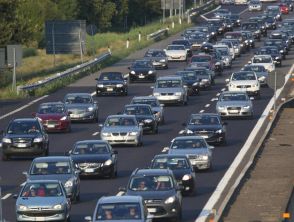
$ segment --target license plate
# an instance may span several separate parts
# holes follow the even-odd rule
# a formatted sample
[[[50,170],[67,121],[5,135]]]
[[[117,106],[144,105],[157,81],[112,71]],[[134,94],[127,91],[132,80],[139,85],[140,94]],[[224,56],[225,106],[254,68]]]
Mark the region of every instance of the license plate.
[[[79,115],[77,114],[71,114],[70,117],[75,118],[79,118]]]
[[[107,91],[113,91],[113,88],[107,88]]]
[[[139,78],[143,79],[144,78],[146,77],[144,76],[139,76]]]
[[[94,171],[94,169],[85,169],[85,172],[88,173],[93,173]]]
[[[40,221],[46,221],[45,218],[46,217],[37,217],[37,220]]]
[[[239,111],[237,110],[231,110],[228,112],[233,113],[239,113]]]
[[[26,144],[21,143],[17,144],[17,147],[26,147],[28,145]]]
[[[149,208],[147,209],[149,213],[156,213],[157,209],[156,211],[156,208]]]
[[[55,125],[53,124],[48,124],[47,127],[50,128],[55,128]]]

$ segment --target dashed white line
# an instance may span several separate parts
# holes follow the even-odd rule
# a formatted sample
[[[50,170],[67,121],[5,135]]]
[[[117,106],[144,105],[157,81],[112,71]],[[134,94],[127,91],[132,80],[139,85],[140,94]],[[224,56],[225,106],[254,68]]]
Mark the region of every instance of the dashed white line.
[[[121,191],[117,193],[116,196],[121,196],[126,192],[123,191]]]
[[[206,104],[205,106],[207,109],[210,105],[211,104]]]
[[[96,91],[95,91],[91,93],[91,96],[94,96],[96,93]]]
[[[20,184],[20,187],[23,187],[24,186],[26,182],[22,182],[24,183]]]
[[[200,110],[199,113],[202,113],[206,110]]]
[[[99,132],[95,132],[91,135],[95,136],[99,134]]]
[[[246,9],[239,13],[239,15],[240,15],[246,12],[247,10],[248,12],[248,8],[246,8]]]
[[[226,88],[224,88],[220,90],[222,91],[222,92],[226,90]]]
[[[219,99],[217,98],[213,98],[212,97],[211,102],[216,101]]]
[[[0,199],[5,200],[9,198],[9,197],[13,194],[9,193],[7,194]]]
[[[220,96],[221,93],[217,93],[216,96]]]

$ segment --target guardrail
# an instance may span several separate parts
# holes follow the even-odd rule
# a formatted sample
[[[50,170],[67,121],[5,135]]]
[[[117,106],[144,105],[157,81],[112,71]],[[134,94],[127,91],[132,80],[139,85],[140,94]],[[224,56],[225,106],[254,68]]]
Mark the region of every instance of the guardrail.
[[[147,35],[147,40],[153,39],[155,40],[162,36],[167,36],[168,34],[169,28],[164,28],[166,29],[162,29],[155,32]]]
[[[249,136],[247,140],[219,183],[208,201],[202,210],[195,222],[207,222],[212,221],[216,222],[220,219],[227,204],[238,186],[239,186],[242,179],[252,164],[256,155],[258,151],[262,146],[265,139],[272,126],[277,115],[277,112],[273,114],[273,108],[276,102],[282,98],[282,94],[285,94],[285,89],[291,85],[291,82],[287,80],[289,80],[294,69],[294,65],[293,64],[289,72],[285,77],[285,82],[283,86],[276,91],[276,95],[271,99]]]
[[[19,95],[19,92],[24,91],[29,91],[34,90],[45,85],[54,81],[59,80],[68,76],[77,74],[81,72],[89,69],[93,66],[103,61],[112,55],[110,49],[108,52],[101,55],[85,63],[83,63],[72,68],[70,68],[65,71],[58,73],[57,73],[53,76],[49,77],[45,79],[32,84],[21,86],[17,86],[17,92]]]

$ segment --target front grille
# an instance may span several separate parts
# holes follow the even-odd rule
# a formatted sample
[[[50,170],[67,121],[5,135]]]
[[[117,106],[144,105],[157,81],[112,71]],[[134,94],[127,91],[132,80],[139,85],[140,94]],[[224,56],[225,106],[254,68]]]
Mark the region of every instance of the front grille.
[[[236,87],[238,88],[251,88],[251,85],[242,85],[240,86],[240,85]]]
[[[195,131],[195,134],[201,136],[206,136],[210,137],[214,135],[214,131]]]
[[[32,141],[32,139],[30,138],[14,138],[12,139],[13,143],[31,143]]]
[[[241,110],[241,107],[227,107],[227,110]]]
[[[99,168],[101,165],[101,163],[79,163],[78,166],[80,169],[84,169],[95,168]]]
[[[73,114],[82,114],[88,111],[86,110],[88,109],[71,109],[73,110],[68,110]]]
[[[125,132],[121,132],[123,133],[112,133],[112,136],[127,136],[127,133]]]
[[[202,158],[202,156],[200,155],[189,155],[189,159],[192,160],[201,160]]]
[[[175,94],[173,93],[161,93],[162,96],[167,96],[167,95],[171,96]]]

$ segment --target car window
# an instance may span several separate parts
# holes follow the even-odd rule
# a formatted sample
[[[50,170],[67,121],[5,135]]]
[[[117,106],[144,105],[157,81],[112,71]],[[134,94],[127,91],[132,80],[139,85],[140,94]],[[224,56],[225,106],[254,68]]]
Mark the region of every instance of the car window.
[[[96,220],[121,220],[125,221],[130,220],[137,220],[142,219],[141,210],[140,204],[131,202],[131,203],[126,202],[124,203],[114,203],[100,204],[97,209],[96,218]]]
[[[271,63],[272,61],[271,57],[254,57],[253,59],[253,63]]]
[[[254,73],[250,72],[236,72],[238,73],[233,73],[232,76],[231,80],[235,81],[244,80],[256,80],[256,77]]]
[[[132,104],[147,104],[151,106],[152,107],[159,107],[160,105],[158,101],[154,99],[134,99],[132,102]]]
[[[46,114],[59,113],[63,113],[65,112],[65,108],[63,104],[41,104],[38,111],[39,114]]]
[[[173,185],[172,177],[167,175],[158,175],[152,176],[146,175],[144,176],[138,176],[132,177],[130,183],[129,188],[134,191],[165,191],[170,190],[174,188],[174,183]]]
[[[135,63],[133,63],[132,67],[135,68],[152,68],[152,64],[148,61],[135,61]]]
[[[89,95],[68,95],[67,97],[66,95],[65,102],[66,103],[71,104],[82,103],[87,104],[92,102],[91,96]]]
[[[190,125],[215,125],[220,124],[219,118],[216,116],[209,116],[203,115],[205,116],[198,115],[200,116],[194,116],[190,119],[189,124]]]
[[[181,81],[179,80],[158,80],[157,83],[157,87],[160,88],[176,88],[181,87]]]
[[[211,56],[193,56],[191,59],[192,64],[194,62],[209,62],[213,59],[212,58]]]
[[[135,120],[133,119],[135,118],[125,117],[111,117],[106,120],[105,126],[109,127],[126,126],[135,126],[136,124]]]
[[[44,197],[55,197],[62,196],[63,194],[61,189],[60,184],[56,183],[27,183],[23,189],[20,195],[22,197],[39,197],[37,198]]]
[[[70,174],[71,172],[71,166],[69,161],[61,161],[51,162],[47,161],[49,162],[33,162],[30,173],[30,175],[46,175],[63,174]]]
[[[41,130],[40,126],[37,121],[14,121],[8,126],[7,133],[10,134],[36,134],[41,132]]]
[[[187,139],[183,140],[181,139],[174,140],[171,146],[171,149],[192,149],[203,148],[207,147],[207,146],[204,139],[200,139],[200,138],[198,139]]]
[[[167,50],[185,50],[185,46],[183,45],[169,45],[167,48]]]
[[[233,94],[225,93],[227,94],[223,94],[220,98],[220,101],[244,101],[248,100],[248,99],[245,94],[239,94],[235,93]]]
[[[123,79],[122,75],[119,73],[101,73],[101,74],[99,78],[100,81],[107,81],[111,80],[116,81],[122,81]]]
[[[125,107],[124,113],[130,115],[152,115],[152,111],[148,108],[150,107],[142,106],[127,106],[129,107]]]
[[[198,78],[195,72],[178,72],[177,75],[182,76],[185,81],[194,80],[198,80]]]
[[[109,152],[109,148],[107,144],[95,143],[79,143],[77,144],[76,144],[72,153],[74,155],[81,155],[86,154],[84,155],[95,154],[108,154]]]
[[[161,157],[154,159],[154,160],[151,168],[156,169],[169,169],[174,170],[187,169],[190,167],[188,163],[186,158],[178,157]]]

